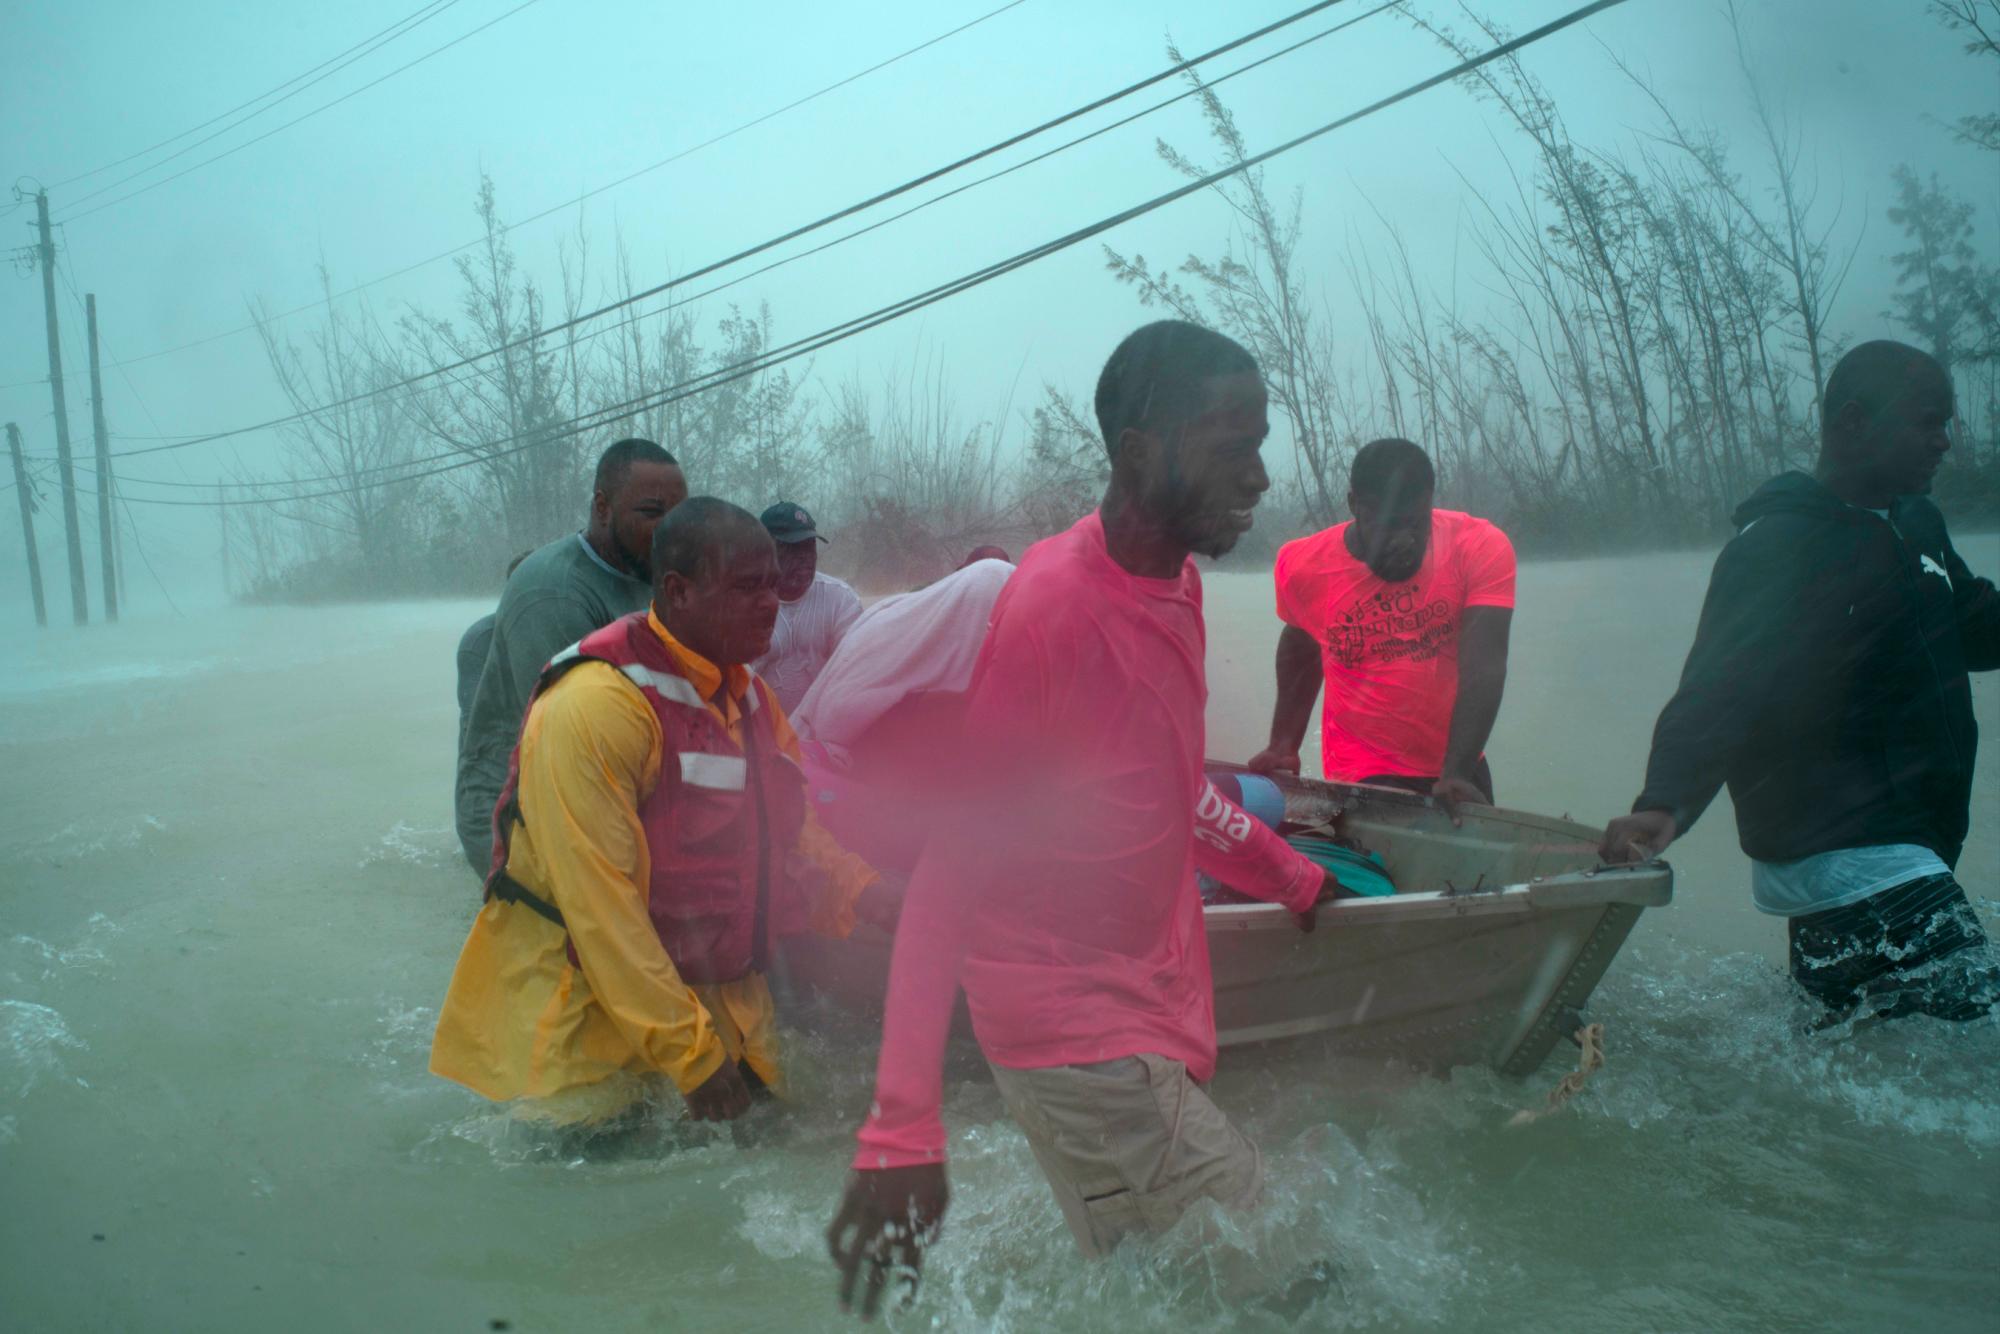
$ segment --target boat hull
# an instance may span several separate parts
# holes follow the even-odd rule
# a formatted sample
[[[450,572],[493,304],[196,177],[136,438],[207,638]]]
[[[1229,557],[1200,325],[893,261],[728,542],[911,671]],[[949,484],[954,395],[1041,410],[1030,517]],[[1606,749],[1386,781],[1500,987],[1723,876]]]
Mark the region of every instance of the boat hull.
[[[1433,1070],[1480,1063],[1517,1077],[1534,1071],[1578,1024],[1581,1010],[1644,909],[1672,901],[1672,871],[1662,861],[1631,868],[1597,868],[1595,831],[1570,821],[1496,808],[1469,808],[1457,827],[1426,799],[1387,789],[1287,780],[1288,827],[1317,823],[1380,853],[1401,893],[1322,905],[1314,932],[1300,932],[1291,913],[1268,903],[1216,904],[1205,908],[1219,1044],[1225,1049],[1316,1034],[1331,1047]],[[828,996],[845,1007],[880,1012],[891,943],[884,934],[863,927],[848,942],[803,938],[783,946],[786,983]]]

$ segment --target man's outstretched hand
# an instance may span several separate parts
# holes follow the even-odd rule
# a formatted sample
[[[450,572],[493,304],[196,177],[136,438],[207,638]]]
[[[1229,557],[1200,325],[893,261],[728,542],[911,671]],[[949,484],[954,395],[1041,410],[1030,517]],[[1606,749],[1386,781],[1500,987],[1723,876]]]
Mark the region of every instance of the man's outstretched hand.
[[[1665,810],[1644,810],[1615,819],[1608,825],[1599,850],[1600,860],[1611,865],[1622,865],[1646,861],[1661,855],[1679,832],[1674,816]]]
[[[1313,904],[1303,911],[1293,915],[1301,933],[1310,933],[1315,929],[1317,913],[1321,905],[1356,896],[1354,892],[1343,886],[1331,871],[1326,871],[1318,895]]]
[[[925,1249],[935,1241],[950,1197],[945,1170],[941,1163],[853,1172],[835,1220],[827,1232],[828,1251],[840,1272],[839,1297],[842,1311],[853,1311],[857,1281],[864,1282],[860,1315],[871,1320],[879,1309],[881,1294],[893,1270],[906,1285],[905,1302],[915,1295]]]
[[[1298,746],[1287,747],[1275,744],[1251,756],[1245,767],[1258,774],[1285,773],[1296,775],[1300,773],[1301,764]]]
[[[1431,795],[1456,828],[1463,825],[1463,820],[1459,808],[1464,805],[1490,805],[1489,798],[1467,778],[1452,776],[1439,777],[1433,787]]]

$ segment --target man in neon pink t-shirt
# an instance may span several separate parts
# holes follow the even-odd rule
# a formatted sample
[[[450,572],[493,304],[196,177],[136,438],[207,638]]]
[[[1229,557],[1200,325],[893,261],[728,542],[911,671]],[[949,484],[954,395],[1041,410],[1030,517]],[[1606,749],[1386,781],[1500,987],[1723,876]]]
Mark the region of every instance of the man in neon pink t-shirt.
[[[1278,697],[1268,747],[1249,762],[1258,772],[1299,771],[1299,753],[1315,699],[1323,686],[1322,769],[1329,780],[1389,785],[1435,796],[1455,820],[1458,803],[1493,803],[1493,783],[1483,752],[1499,708],[1505,677],[1516,569],[1513,548],[1501,529],[1481,518],[1433,507],[1434,471],[1425,451],[1408,440],[1382,438],[1358,450],[1349,475],[1352,521],[1282,546],[1274,570],[1278,613],[1284,624],[1276,655]]]
[[[1027,551],[999,597],[969,685],[956,807],[939,819],[910,880],[892,962],[873,1111],[860,1133],[852,1180],[828,1238],[848,1303],[865,1271],[864,1312],[872,1314],[893,1264],[912,1276],[946,1203],[941,1069],[955,994],[962,983],[980,1046],[1081,1248],[1100,1255],[1128,1232],[1163,1229],[1200,1198],[1241,1209],[1256,1200],[1262,1176],[1259,1154],[1202,1090],[1216,1063],[1213,993],[1196,868],[1241,891],[1307,914],[1329,886],[1324,872],[1215,792],[1204,776],[1205,633],[1194,553],[1219,555],[1236,544],[1269,482],[1259,452],[1268,429],[1266,392],[1254,359],[1233,341],[1189,323],[1165,321],[1138,329],[1116,349],[1097,384],[1096,405],[1112,476],[1099,511]]]

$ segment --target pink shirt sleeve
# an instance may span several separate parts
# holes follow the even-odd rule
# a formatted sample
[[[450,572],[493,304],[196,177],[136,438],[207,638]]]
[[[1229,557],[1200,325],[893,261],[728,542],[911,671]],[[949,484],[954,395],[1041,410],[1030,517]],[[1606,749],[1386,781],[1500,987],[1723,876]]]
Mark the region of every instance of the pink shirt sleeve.
[[[1463,532],[1459,544],[1466,591],[1465,606],[1512,608],[1515,604],[1516,558],[1511,542],[1497,526],[1484,520],[1472,520]]]
[[[858,1138],[855,1169],[875,1170],[943,1161],[946,1138],[940,1115],[943,1060],[973,918],[1019,825],[996,829],[981,792],[995,793],[1026,824],[1038,817],[1022,801],[1043,786],[1032,781],[1037,739],[1046,736],[1045,707],[1050,679],[1039,634],[1021,619],[990,636],[969,695],[962,771],[976,779],[960,796],[959,815],[941,823],[928,841],[907,887],[892,954],[874,1103]]]
[[[1199,870],[1240,893],[1282,905],[1295,912],[1303,912],[1314,904],[1326,877],[1320,867],[1288,845],[1278,834],[1222,795],[1211,782],[1205,782],[1197,806],[1193,831],[1195,863]]]
[[[941,1117],[943,1063],[974,906],[980,889],[978,859],[965,857],[966,846],[954,839],[932,837],[912,876],[902,908],[893,951],[872,1112],[859,1133],[854,1168],[876,1170],[943,1161],[946,1139]]]

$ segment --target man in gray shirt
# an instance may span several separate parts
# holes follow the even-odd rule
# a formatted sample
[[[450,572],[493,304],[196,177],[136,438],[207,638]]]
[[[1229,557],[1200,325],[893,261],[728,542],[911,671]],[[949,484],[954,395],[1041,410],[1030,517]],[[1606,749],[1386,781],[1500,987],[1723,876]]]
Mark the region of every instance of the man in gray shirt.
[[[459,712],[459,734],[462,740],[480,678],[488,656],[493,638],[496,612],[489,612],[469,626],[460,640],[457,651],[457,697]],[[522,552],[511,560],[505,572],[509,578],[530,553]]]
[[[555,653],[621,616],[647,608],[651,594],[650,547],[653,528],[689,493],[682,471],[669,453],[654,442],[629,438],[607,448],[597,467],[588,529],[562,537],[530,553],[508,578],[492,625],[491,642],[460,736],[455,794],[456,824],[468,863],[483,877],[490,867],[493,812],[532,689],[544,665]]]

